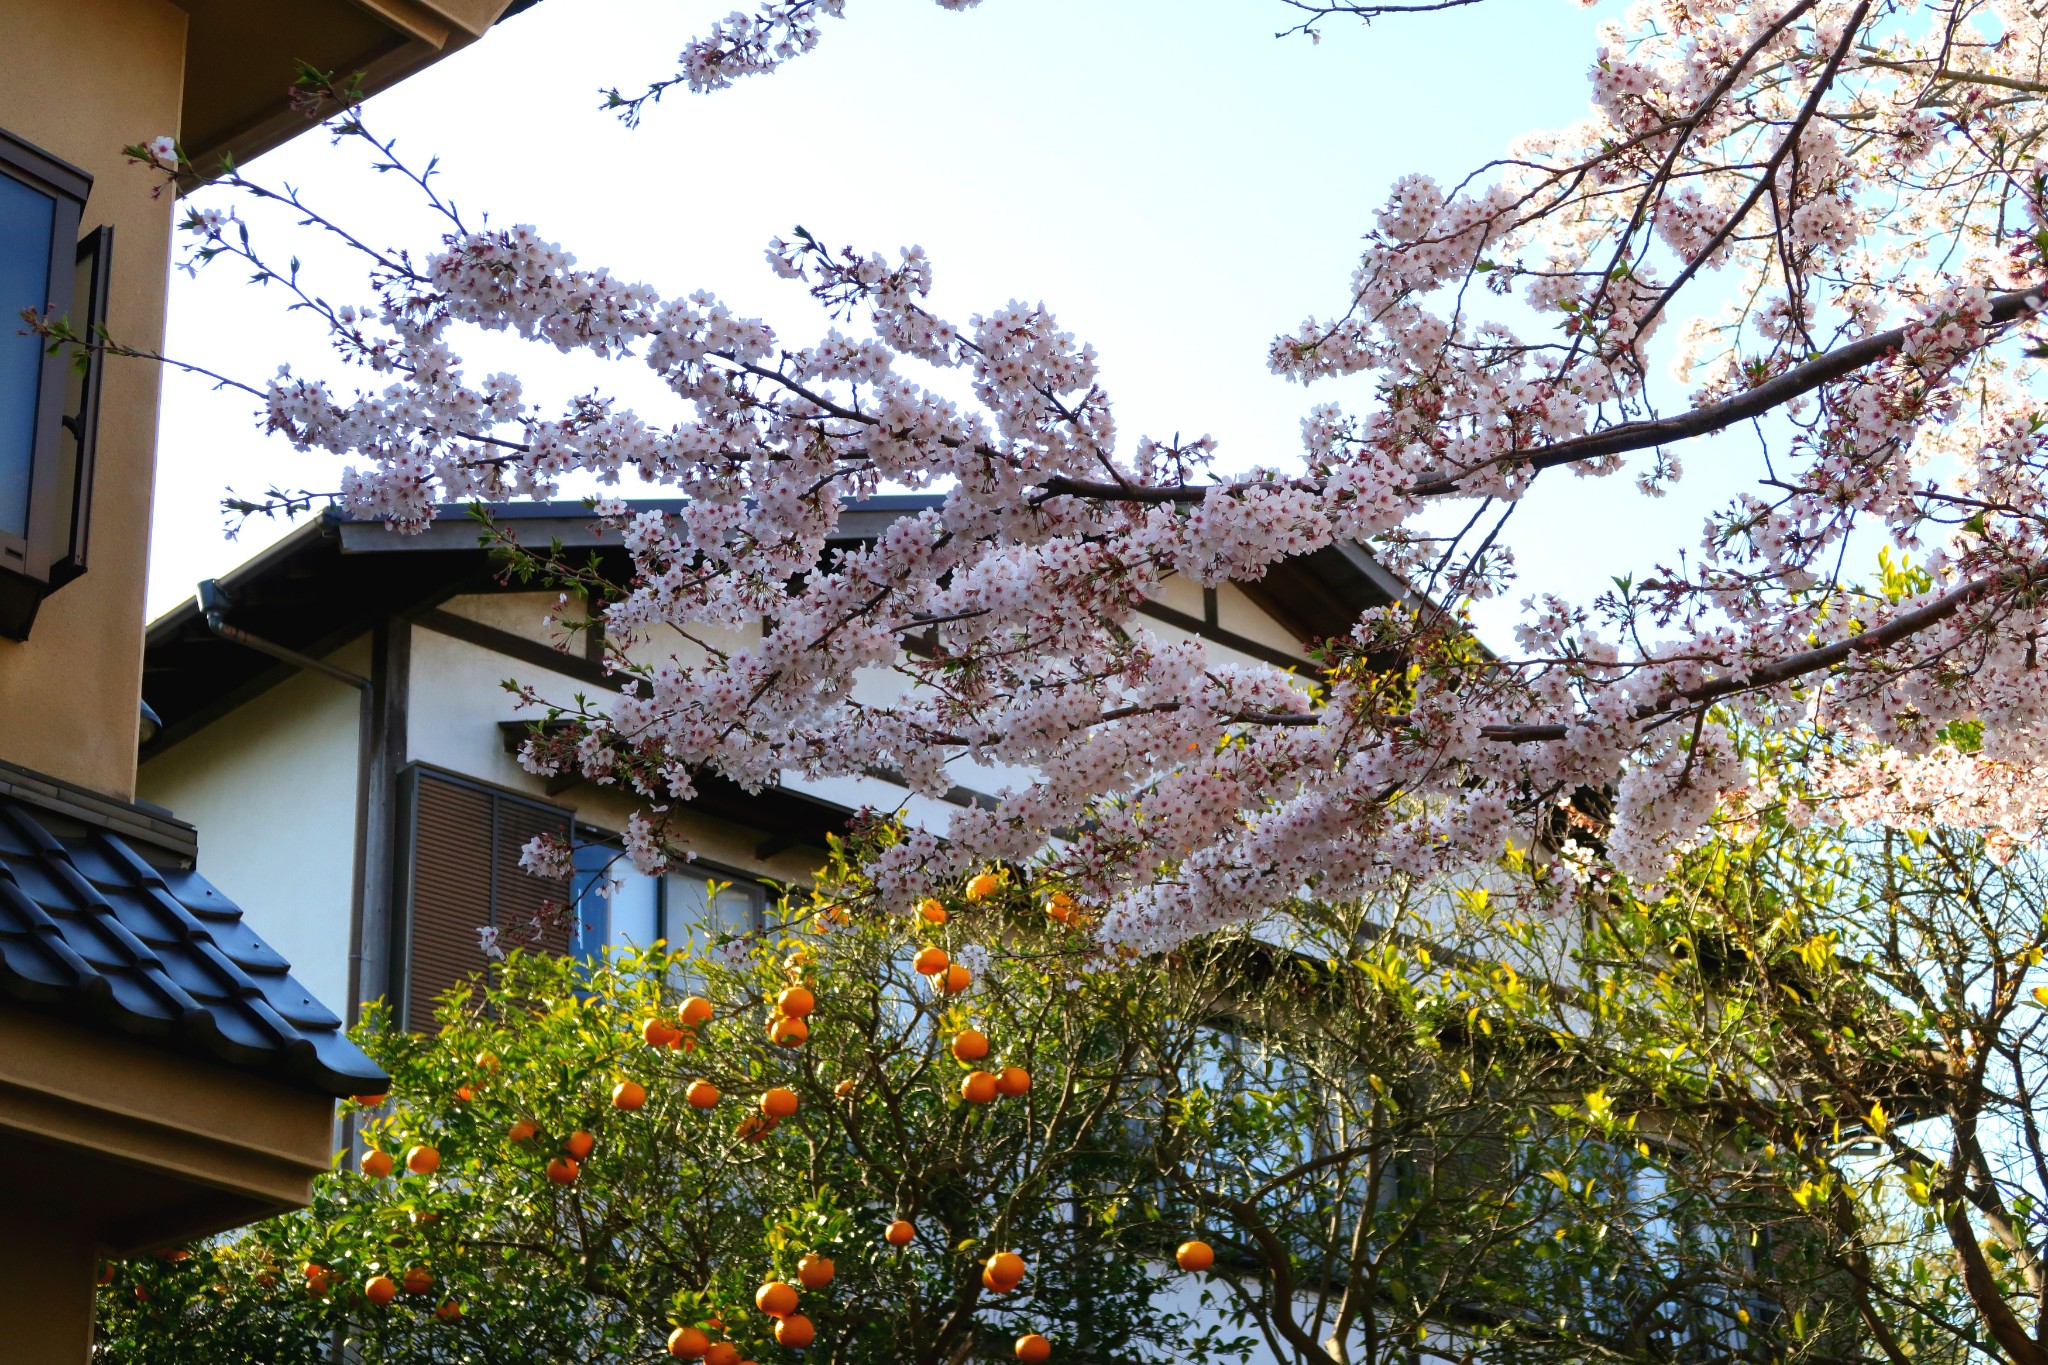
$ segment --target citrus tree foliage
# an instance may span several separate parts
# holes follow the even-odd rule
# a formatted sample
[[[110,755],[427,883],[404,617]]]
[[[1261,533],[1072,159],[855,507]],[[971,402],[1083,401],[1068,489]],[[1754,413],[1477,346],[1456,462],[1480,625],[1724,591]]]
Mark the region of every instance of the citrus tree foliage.
[[[1127,1128],[1156,1110],[1143,1086],[1154,1051],[1187,1014],[1172,977],[1155,971],[1110,971],[1079,934],[1039,912],[1014,924],[1022,893],[970,903],[954,895],[949,924],[822,901],[780,931],[696,954],[630,953],[600,967],[516,952],[495,969],[489,991],[445,1003],[436,1033],[404,1034],[381,1016],[365,1025],[364,1043],[394,1078],[389,1099],[353,1111],[371,1162],[319,1179],[312,1206],[170,1259],[143,1257],[118,1266],[102,1295],[99,1358],[135,1362],[323,1361],[339,1335],[366,1361],[590,1362],[654,1359],[678,1327],[704,1331],[712,1361],[948,1362],[1010,1355],[1015,1338],[1040,1332],[1065,1360],[1201,1359],[1231,1345],[1234,1335],[1151,1305],[1181,1234],[1159,1205],[1125,1200],[1135,1165]],[[796,1289],[815,1338],[806,1358],[781,1345],[755,1294],[776,1279]],[[922,948],[948,949],[973,979],[956,992],[938,990],[912,966]],[[714,1010],[673,1047],[645,1042],[645,1021],[690,1021],[684,988]],[[984,1286],[982,1267],[997,1252],[1019,1255],[1028,1269],[1011,1293]],[[771,1042],[800,1006],[791,989],[812,994],[801,1044]],[[964,1063],[952,1054],[969,1029],[987,1039],[987,1057]],[[1005,1083],[987,1103],[962,1098],[971,1075]],[[832,1261],[830,1283],[807,1288],[811,1255]],[[794,1114],[771,1122],[763,1097],[777,1094]],[[373,1300],[380,1275],[400,1286],[388,1305]],[[432,1174],[413,1173],[421,1147],[438,1154]],[[888,1234],[899,1219],[914,1233],[899,1247]],[[1000,956],[974,947],[1002,939]]]
[[[1302,1363],[1436,1359],[1535,1362],[1800,1359],[1826,1339],[1825,1275],[1806,1246],[1803,1215],[1705,1113],[1686,1122],[1625,1109],[1590,999],[1612,964],[1556,921],[1516,918],[1524,900],[1502,876],[1495,896],[1473,888],[1366,907],[1296,906],[1288,954],[1245,939],[1185,956],[1183,970],[1259,982],[1228,990],[1198,1059],[1171,1080],[1180,1089],[1157,1151],[1166,1183],[1194,1212],[1187,1218],[1247,1272],[1225,1281],[1233,1306],[1278,1359]],[[1737,1199],[1724,1182],[1729,1170],[1749,1181]]]
[[[1577,1101],[1581,1117],[1654,1153],[1667,1223],[1637,1219],[1632,1234],[1646,1239],[1693,1227],[1712,1268],[1681,1254],[1629,1290],[1640,1302],[1721,1283],[1726,1344],[1728,1356],[1755,1356],[1759,1332],[1769,1331],[1773,1355],[1888,1361],[2042,1361],[2048,1290],[2040,1259],[2048,1154],[2039,1099],[2048,1080],[2048,875],[2038,854],[1951,828],[1830,830],[1810,821],[1803,781],[1814,765],[1767,744],[1755,756],[1786,801],[1727,820],[1717,837],[1684,854],[1668,882],[1650,889],[1613,878],[1529,939],[1549,959],[1538,986],[1492,1000],[1502,1015],[1550,1036],[1559,1059],[1599,1086]],[[1569,1191],[1590,1210],[1598,1192]]]
[[[937,312],[925,253],[846,248],[801,229],[768,245],[768,266],[829,306],[842,325],[819,338],[791,337],[679,279],[628,281],[530,227],[471,220],[362,121],[346,77],[310,80],[305,98],[441,214],[442,240],[395,243],[316,192],[265,185],[237,168],[187,166],[168,138],[133,150],[168,173],[216,177],[224,192],[186,216],[198,259],[235,261],[326,322],[360,386],[294,368],[250,389],[270,431],[347,463],[337,493],[350,512],[416,531],[450,502],[551,495],[567,475],[640,476],[686,499],[670,513],[604,500],[595,513],[632,559],[623,582],[580,582],[599,603],[622,690],[574,715],[582,743],[528,753],[530,767],[631,783],[654,809],[687,797],[706,768],[742,783],[894,770],[922,795],[943,795],[963,758],[1022,772],[1000,804],[893,847],[876,871],[907,896],[921,877],[1041,854],[1057,830],[1082,832],[1047,858],[1105,908],[1101,933],[1142,947],[1167,945],[1281,904],[1304,886],[1342,902],[1389,878],[1489,858],[1577,786],[1616,787],[1612,858],[1646,877],[1746,778],[1727,725],[1794,702],[1892,766],[1857,783],[1880,804],[1917,782],[1961,791],[1988,825],[2037,827],[2042,705],[2031,641],[2042,626],[2044,438],[2033,328],[2047,220],[2039,156],[2046,19],[2022,0],[1675,0],[1635,5],[1607,23],[1583,64],[1529,78],[1588,85],[1589,113],[1567,128],[1527,130],[1492,164],[1403,176],[1369,225],[1359,267],[1286,336],[1250,339],[1283,379],[1363,395],[1311,408],[1298,453],[1214,461],[1212,442],[1120,432],[1092,350],[1045,307],[991,301],[966,318]],[[1461,606],[1514,583],[1499,532],[1535,484],[1568,476],[1633,479],[1645,496],[1686,493],[1686,463],[1740,469],[1746,487],[1593,602],[1532,599],[1515,638],[1490,655],[1468,648]],[[1357,540],[1414,582],[1415,600],[1364,614],[1297,676],[1160,638],[1135,611],[1171,578],[1255,581],[1281,559]],[[561,402],[530,397],[517,373],[473,374],[462,353],[481,330],[654,370],[674,401],[642,414],[594,390]],[[810,49],[844,0],[762,0],[692,43],[674,83],[710,91]],[[235,191],[275,200],[361,257],[368,283],[309,279],[232,216]],[[1302,29],[1472,2],[1290,3],[1274,12]],[[855,537],[845,510],[882,489],[933,490],[941,505]],[[1852,534],[1889,549],[1911,584],[1894,594],[1843,567]],[[1988,722],[1981,754],[1945,747],[1944,725]],[[644,96],[612,96],[629,117],[659,118]],[[855,687],[868,670],[893,670],[900,688]]]

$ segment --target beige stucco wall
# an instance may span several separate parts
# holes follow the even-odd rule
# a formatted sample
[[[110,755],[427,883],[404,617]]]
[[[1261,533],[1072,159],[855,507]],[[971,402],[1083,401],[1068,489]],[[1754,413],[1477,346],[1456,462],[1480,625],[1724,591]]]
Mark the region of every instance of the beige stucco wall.
[[[178,130],[186,15],[164,0],[0,0],[0,127],[91,173],[95,179],[82,227],[110,224],[117,229],[109,327],[119,341],[153,349],[163,338],[173,200],[152,195],[154,176],[124,162],[122,146]],[[0,758],[116,796],[129,796],[134,781],[148,529],[150,522],[159,377],[153,364],[116,360],[105,373],[87,575],[47,598],[27,642],[0,642],[0,738]]]
[[[331,679],[300,672],[141,765],[137,794],[170,810],[199,829],[199,868],[242,908],[256,931],[292,965],[294,974],[317,999],[339,1013],[347,1006],[358,761],[359,691]],[[362,675],[369,670],[368,640],[358,640],[327,656],[335,665]]]

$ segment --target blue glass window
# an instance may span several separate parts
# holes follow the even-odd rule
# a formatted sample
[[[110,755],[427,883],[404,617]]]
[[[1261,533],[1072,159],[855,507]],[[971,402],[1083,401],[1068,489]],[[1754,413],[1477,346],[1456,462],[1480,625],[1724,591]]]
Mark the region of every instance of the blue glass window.
[[[49,274],[57,209],[56,199],[12,178],[0,174],[0,531],[22,537],[28,533],[29,501],[38,434],[38,401],[42,385],[44,345],[40,338],[26,332],[19,316],[23,308],[43,309],[49,305]]]

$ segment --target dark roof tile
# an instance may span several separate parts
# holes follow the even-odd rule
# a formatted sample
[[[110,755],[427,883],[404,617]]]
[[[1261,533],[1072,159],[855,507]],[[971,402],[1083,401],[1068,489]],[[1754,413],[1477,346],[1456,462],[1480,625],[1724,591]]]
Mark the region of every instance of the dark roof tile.
[[[26,804],[0,796],[0,996],[132,1036],[156,1037],[178,1050],[340,1096],[381,1091],[389,1080],[345,1035],[340,1020],[290,975],[289,964],[254,933],[232,901],[192,869],[156,867],[118,835],[47,818]]]

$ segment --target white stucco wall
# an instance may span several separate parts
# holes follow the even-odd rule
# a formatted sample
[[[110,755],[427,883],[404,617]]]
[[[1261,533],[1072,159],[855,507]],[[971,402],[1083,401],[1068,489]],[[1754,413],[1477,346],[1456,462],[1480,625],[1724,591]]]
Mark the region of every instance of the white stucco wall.
[[[142,764],[137,777],[140,796],[170,809],[199,829],[199,870],[241,907],[254,930],[292,964],[294,974],[324,1005],[346,1017],[354,855],[359,697],[357,690],[324,677],[297,674]],[[366,639],[327,656],[340,667],[364,673],[370,663]]]

